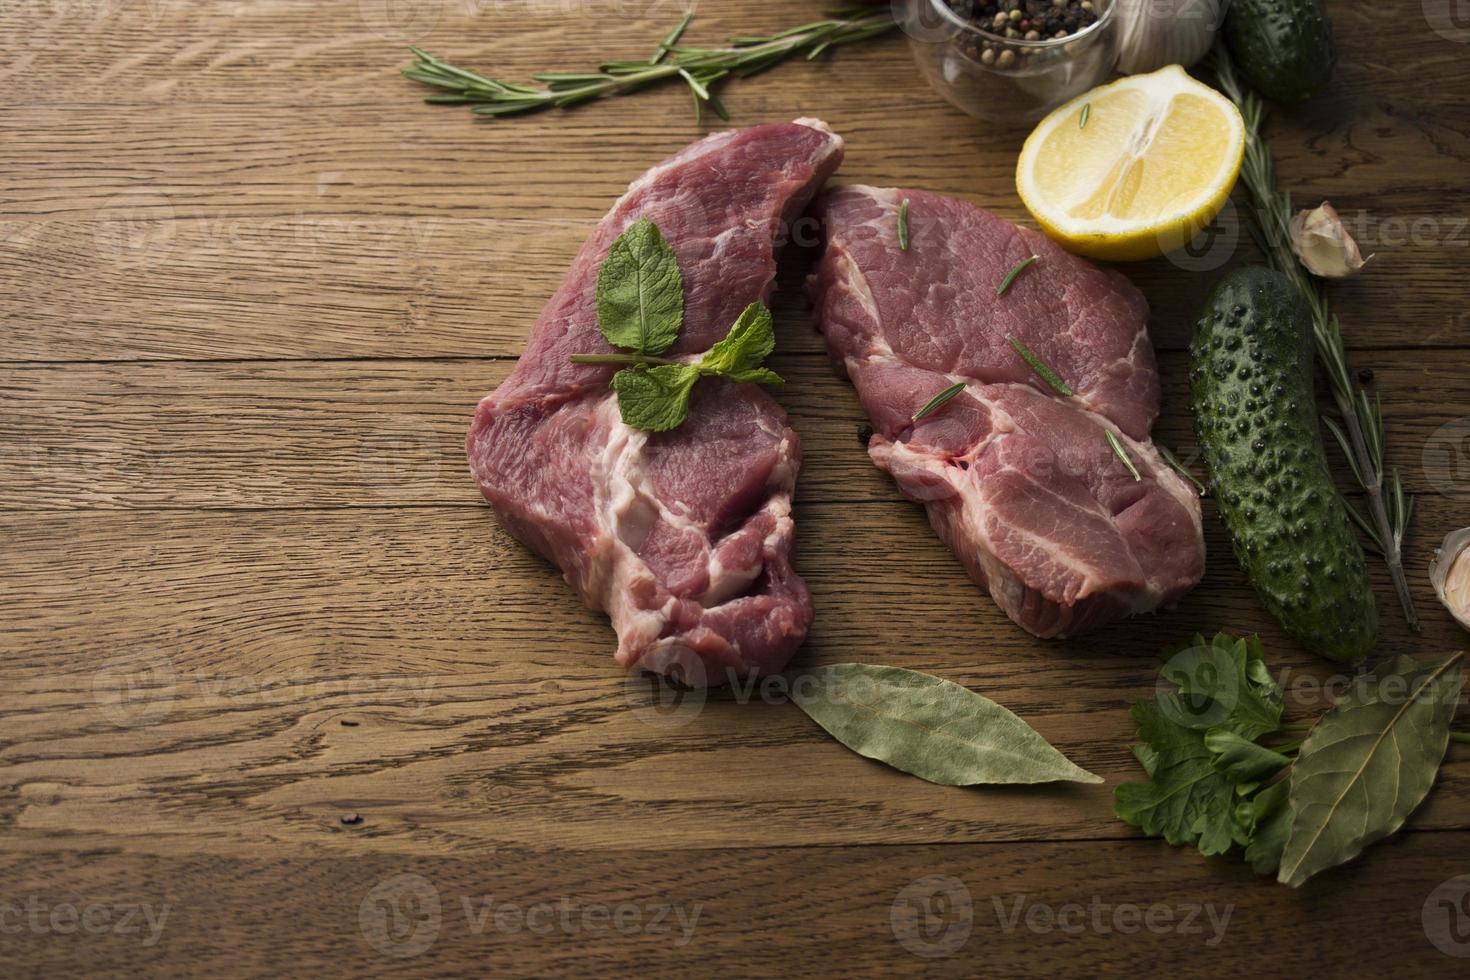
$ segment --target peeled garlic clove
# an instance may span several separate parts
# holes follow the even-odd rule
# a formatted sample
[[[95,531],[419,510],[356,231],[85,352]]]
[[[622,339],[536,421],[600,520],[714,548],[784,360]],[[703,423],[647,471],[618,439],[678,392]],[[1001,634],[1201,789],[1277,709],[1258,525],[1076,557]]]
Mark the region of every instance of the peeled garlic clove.
[[[1431,582],[1440,600],[1460,624],[1470,631],[1470,528],[1464,528],[1448,534],[1431,561],[1429,573]]]
[[[1345,278],[1358,272],[1366,263],[1356,243],[1347,231],[1338,214],[1325,200],[1318,208],[1298,212],[1290,222],[1293,249],[1307,269],[1317,276],[1328,278]]]

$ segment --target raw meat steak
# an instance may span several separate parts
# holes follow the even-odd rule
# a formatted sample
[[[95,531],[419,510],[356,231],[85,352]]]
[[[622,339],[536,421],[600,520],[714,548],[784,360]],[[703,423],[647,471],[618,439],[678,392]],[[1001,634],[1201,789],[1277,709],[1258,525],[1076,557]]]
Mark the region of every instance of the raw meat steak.
[[[824,194],[813,209],[824,229],[826,251],[811,284],[820,325],[833,358],[855,385],[875,429],[868,453],[911,499],[924,503],[935,530],[1013,621],[1040,637],[1069,637],[1176,600],[1200,581],[1205,563],[1197,494],[1157,453],[1148,436],[1159,405],[1159,381],[1146,327],[1147,303],[1122,275],[1100,270],[1033,231],[1022,229],[966,203],[925,192],[852,186]],[[1008,340],[1018,341],[1061,377],[1075,397],[1063,397],[1034,370]],[[910,418],[935,395],[958,381],[966,388],[917,424]],[[1109,429],[1118,436],[1143,478],[1137,482],[1105,438]],[[909,199],[910,248],[902,251],[896,236],[902,200]],[[1006,273],[1032,254],[1040,257],[997,296]]]
[[[585,242],[562,286],[542,312],[518,366],[499,388],[480,402],[466,441],[471,468],[486,499],[507,531],[560,567],[568,583],[594,608],[607,611],[618,635],[617,662],[673,675],[697,687],[781,670],[805,636],[813,612],[807,588],[789,564],[794,528],[789,509],[800,460],[800,445],[781,408],[760,387],[706,379],[697,384],[686,423],[669,433],[652,434],[624,426],[608,383],[616,367],[570,363],[572,353],[612,353],[596,324],[595,286],[598,269],[615,237],[640,218],[653,220],[678,257],[685,285],[685,326],[667,357],[700,354],[722,338],[746,305],[769,296],[775,271],[775,236],[803,211],[842,158],[842,141],[818,120],[717,133],[686,148],[637,179]]]

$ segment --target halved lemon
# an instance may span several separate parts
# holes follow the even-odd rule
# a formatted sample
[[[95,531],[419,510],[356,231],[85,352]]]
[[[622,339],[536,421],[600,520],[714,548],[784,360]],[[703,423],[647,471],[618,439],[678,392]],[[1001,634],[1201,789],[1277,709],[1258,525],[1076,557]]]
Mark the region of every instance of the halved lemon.
[[[1238,176],[1245,145],[1245,128],[1238,109],[1228,98],[1192,78],[1175,64],[1151,73],[1128,77],[1093,89],[1058,108],[1041,121],[1025,142],[1017,165],[1017,187],[1022,201],[1046,233],[1071,251],[1105,260],[1133,260],[1153,257],[1187,244],[1221,210]]]

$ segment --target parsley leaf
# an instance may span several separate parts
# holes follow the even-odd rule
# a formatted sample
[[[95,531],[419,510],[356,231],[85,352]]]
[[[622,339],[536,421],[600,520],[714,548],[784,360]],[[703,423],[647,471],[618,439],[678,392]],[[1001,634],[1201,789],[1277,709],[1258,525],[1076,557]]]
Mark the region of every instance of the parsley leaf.
[[[1122,820],[1175,845],[1194,844],[1204,855],[1217,855],[1251,843],[1253,821],[1240,804],[1289,763],[1289,758],[1256,744],[1257,739],[1281,729],[1281,692],[1266,668],[1259,640],[1238,639],[1222,634],[1209,641],[1197,636],[1192,645],[1172,655],[1161,669],[1161,677],[1178,688],[1137,704],[1132,710],[1142,742],[1133,751],[1150,781],[1120,785],[1115,792],[1115,814]]]
[[[600,331],[611,345],[645,355],[660,355],[673,344],[682,326],[684,298],[682,277],[675,254],[653,222],[644,217],[627,228],[614,242],[599,269],[596,286],[597,317]]]
[[[1292,810],[1288,804],[1289,780],[1281,779],[1255,794],[1253,798],[1244,804],[1244,821],[1251,839],[1245,851],[1245,857],[1257,874],[1274,876],[1277,872],[1292,824]]]
[[[1225,854],[1240,836],[1235,816],[1235,787],[1231,780],[1216,769],[1201,732],[1180,725],[1154,701],[1138,702],[1131,713],[1144,740],[1133,752],[1151,780],[1143,784],[1121,784],[1115,791],[1115,814],[1123,821],[1137,826],[1150,836],[1161,836],[1173,845],[1193,844],[1205,855]]]

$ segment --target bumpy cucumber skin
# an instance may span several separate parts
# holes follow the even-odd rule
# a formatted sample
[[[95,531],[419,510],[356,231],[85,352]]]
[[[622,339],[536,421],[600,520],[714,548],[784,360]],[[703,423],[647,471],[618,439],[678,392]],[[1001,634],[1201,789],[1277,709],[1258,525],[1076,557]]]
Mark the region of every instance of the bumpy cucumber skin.
[[[1232,54],[1241,70],[1260,93],[1278,103],[1293,104],[1319,94],[1330,82],[1336,59],[1335,45],[1323,0],[1233,0],[1226,16],[1224,32]]]
[[[1330,472],[1321,438],[1313,388],[1311,314],[1304,298],[1284,275],[1262,267],[1243,267],[1225,277],[1211,295],[1196,326],[1190,346],[1190,383],[1198,436],[1221,517],[1231,537],[1236,556],[1266,608],[1292,636],[1314,652],[1336,660],[1354,662],[1371,652],[1377,637],[1377,614],[1363,552]]]

